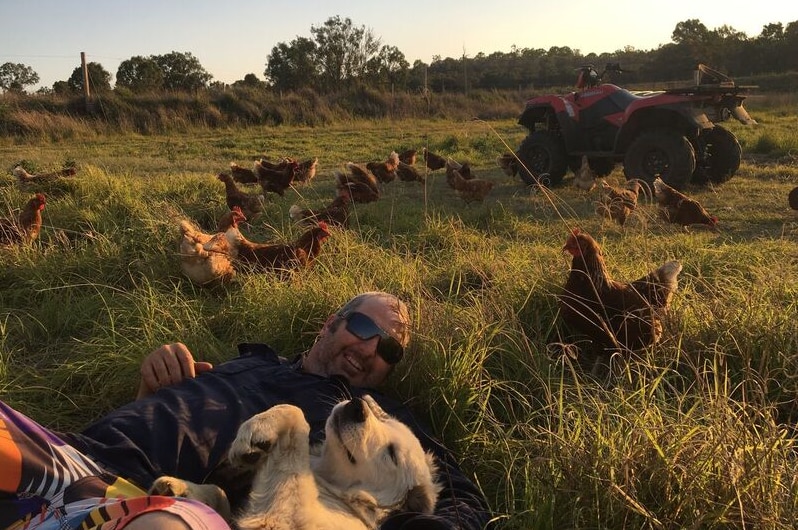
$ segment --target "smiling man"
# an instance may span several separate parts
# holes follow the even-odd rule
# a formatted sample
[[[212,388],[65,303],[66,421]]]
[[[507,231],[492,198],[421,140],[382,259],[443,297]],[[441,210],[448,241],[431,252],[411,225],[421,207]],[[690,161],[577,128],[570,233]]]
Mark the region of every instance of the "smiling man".
[[[376,390],[403,358],[410,339],[410,319],[406,303],[386,292],[369,292],[357,295],[327,319],[310,350],[291,359],[283,358],[265,344],[239,344],[239,357],[216,366],[196,360],[183,343],[165,344],[149,354],[142,363],[138,399],[107,414],[79,433],[52,435],[111,477],[120,477],[145,490],[162,474],[200,483],[210,479],[224,488],[234,509],[245,501],[249,483],[225,466],[225,457],[240,425],[247,419],[278,404],[291,404],[301,408],[310,426],[310,442],[322,441],[326,420],[335,404],[346,398],[371,395],[384,410],[410,427],[424,448],[435,455],[443,487],[434,514],[402,513],[388,518],[380,528],[384,530],[482,529],[491,518],[484,498],[475,484],[464,476],[451,454],[415,419],[407,407]],[[128,513],[125,529],[166,528],[182,529],[209,528],[207,516],[193,517],[177,510],[159,510],[156,506],[131,517]],[[37,492],[18,491],[20,500]]]

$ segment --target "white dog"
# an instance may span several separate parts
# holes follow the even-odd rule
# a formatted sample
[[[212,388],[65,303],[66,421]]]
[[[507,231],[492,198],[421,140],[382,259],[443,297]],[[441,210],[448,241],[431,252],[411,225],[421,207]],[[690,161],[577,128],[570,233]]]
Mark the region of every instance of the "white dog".
[[[325,442],[313,448],[309,444],[309,426],[301,410],[293,405],[279,405],[253,417],[241,425],[228,456],[234,466],[255,467],[256,472],[246,509],[234,519],[237,526],[243,530],[270,529],[317,530],[358,530],[375,529],[388,514],[397,510],[432,513],[441,487],[436,481],[436,470],[431,454],[425,452],[418,440],[408,427],[383,411],[370,395],[337,403],[325,424]],[[154,494],[185,496],[202,500],[225,516],[229,516],[229,506],[222,490],[212,485],[197,485],[171,477],[159,477],[150,490]]]

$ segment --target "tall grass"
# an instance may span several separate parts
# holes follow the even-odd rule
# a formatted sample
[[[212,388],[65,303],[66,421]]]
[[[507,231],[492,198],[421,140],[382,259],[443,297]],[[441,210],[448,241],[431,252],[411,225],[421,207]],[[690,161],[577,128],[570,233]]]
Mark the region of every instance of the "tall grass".
[[[792,112],[750,109],[761,125],[748,129],[731,125],[744,147],[745,159],[738,175],[722,186],[687,190],[720,218],[721,232],[685,231],[659,222],[652,204],[643,204],[624,230],[594,215],[595,196],[567,186],[536,195],[495,167],[494,158],[524,135],[512,118],[487,122],[430,120],[349,120],[320,127],[258,126],[213,130],[202,126],[167,135],[109,134],[25,138],[0,142],[2,212],[14,212],[36,189],[19,189],[9,171],[20,160],[45,170],[76,161],[79,175],[41,190],[49,196],[41,239],[30,247],[0,249],[0,396],[13,406],[58,429],[75,429],[134,396],[140,360],[159,343],[183,340],[200,359],[219,362],[231,356],[238,341],[266,341],[288,355],[308,348],[328,314],[356,292],[381,288],[405,297],[414,317],[414,341],[388,388],[406,400],[461,460],[464,471],[481,486],[503,529],[621,528],[792,528],[798,515],[795,425],[798,394],[798,216],[787,207],[786,194],[798,184],[798,170],[791,156]],[[347,161],[383,159],[390,150],[421,146],[472,164],[479,175],[496,183],[485,203],[466,205],[447,187],[443,174],[429,173],[426,184],[395,182],[385,185],[379,202],[357,206],[349,230],[336,230],[315,265],[285,281],[266,274],[241,273],[228,289],[201,289],[182,278],[176,257],[177,217],[186,216],[209,228],[226,207],[216,173],[255,156],[319,156],[318,179],[270,200],[262,216],[245,229],[254,240],[291,239],[300,232],[286,216],[291,203],[319,206],[333,197],[333,174]],[[617,362],[608,378],[590,378],[559,345],[570,340],[559,324],[556,297],[571,265],[561,251],[569,227],[579,225],[602,244],[610,271],[618,279],[635,279],[670,258],[684,264],[663,342],[629,363]],[[773,143],[768,149],[752,149],[766,137]],[[621,182],[618,169],[608,179]]]

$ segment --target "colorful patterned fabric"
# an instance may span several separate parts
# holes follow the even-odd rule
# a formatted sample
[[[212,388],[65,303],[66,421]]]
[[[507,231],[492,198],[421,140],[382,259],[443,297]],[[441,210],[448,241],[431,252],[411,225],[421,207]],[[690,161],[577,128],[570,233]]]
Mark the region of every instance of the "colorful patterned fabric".
[[[165,511],[177,515],[193,528],[211,530],[230,529],[211,508],[197,502],[161,496],[147,496],[144,491],[127,481],[104,470],[88,457],[27,417],[0,402],[0,528],[19,530],[91,530],[121,530],[133,518],[146,512]]]

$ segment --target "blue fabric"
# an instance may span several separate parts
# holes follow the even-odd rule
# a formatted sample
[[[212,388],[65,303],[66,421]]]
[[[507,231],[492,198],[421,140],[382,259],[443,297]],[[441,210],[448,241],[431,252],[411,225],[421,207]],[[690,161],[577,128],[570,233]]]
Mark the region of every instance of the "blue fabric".
[[[77,434],[61,434],[64,438],[114,472],[135,482],[146,490],[157,476],[171,475],[195,482],[203,482],[221,463],[241,424],[250,417],[277,404],[290,403],[302,409],[311,428],[311,443],[323,439],[325,421],[335,403],[345,398],[370,394],[386,412],[406,423],[416,434],[425,448],[436,455],[444,488],[433,517],[416,514],[400,514],[401,520],[389,518],[382,528],[393,530],[453,529],[478,530],[487,525],[489,514],[485,500],[475,485],[464,476],[448,451],[432,438],[405,406],[373,389],[351,387],[344,378],[328,378],[301,372],[298,363],[285,361],[266,345],[246,343],[239,345],[239,357],[219,365],[210,371],[114,410]],[[233,492],[232,505],[240,503]]]

